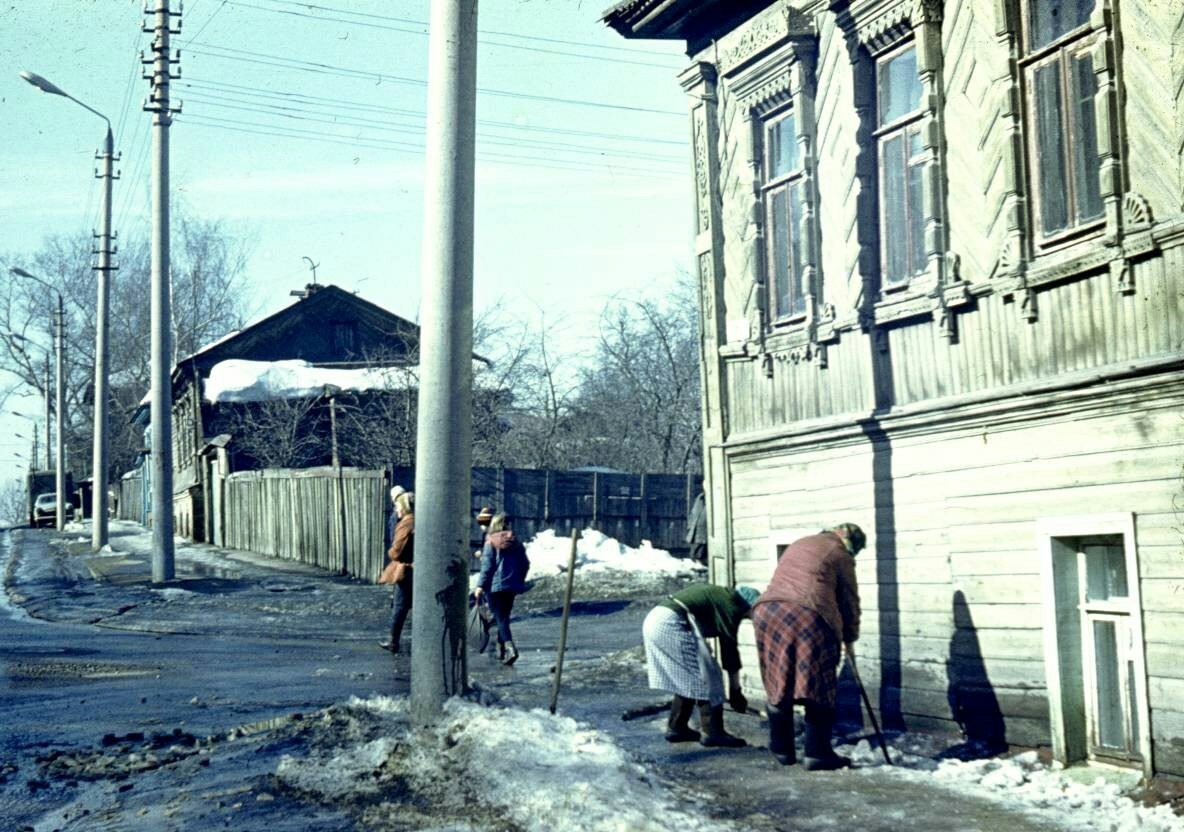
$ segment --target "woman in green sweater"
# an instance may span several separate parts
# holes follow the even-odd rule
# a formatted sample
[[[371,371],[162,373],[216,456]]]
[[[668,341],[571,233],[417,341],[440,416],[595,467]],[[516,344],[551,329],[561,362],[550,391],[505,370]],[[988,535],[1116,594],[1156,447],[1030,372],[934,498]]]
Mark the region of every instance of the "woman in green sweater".
[[[721,663],[729,678],[729,702],[736,711],[745,712],[748,706],[739,682],[740,659],[737,643],[737,632],[742,621],[750,616],[752,606],[759,594],[755,588],[744,586],[735,589],[702,583],[689,586],[654,608],[647,616],[643,625],[643,637],[646,653],[649,687],[672,693],[671,711],[665,736],[668,742],[698,741],[708,747],[739,747],[746,744],[744,740],[727,733],[723,726],[723,673],[705,642],[707,638],[719,638]],[[696,702],[699,706],[702,735],[689,727],[689,719]]]

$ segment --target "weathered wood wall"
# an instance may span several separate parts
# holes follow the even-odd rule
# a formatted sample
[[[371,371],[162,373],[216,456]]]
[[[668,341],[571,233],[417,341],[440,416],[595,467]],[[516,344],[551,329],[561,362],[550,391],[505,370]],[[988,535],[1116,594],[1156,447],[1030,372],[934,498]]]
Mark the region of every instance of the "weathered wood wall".
[[[337,502],[338,476],[335,469],[327,467],[301,470],[267,470],[232,473],[225,480],[224,525],[226,546],[317,566],[332,571],[344,571],[363,580],[375,581],[384,566],[385,506],[388,502],[383,471],[342,469],[340,482],[344,494],[345,556],[343,560],[339,530],[341,526]]]
[[[858,560],[865,604],[863,670],[889,722],[952,728],[951,691],[967,684],[997,703],[1012,743],[1048,743],[1050,733],[1036,524],[1045,518],[1124,511],[1135,515],[1153,751],[1157,771],[1184,776],[1184,545],[1182,535],[1184,439],[1184,6],[1174,0],[1111,3],[1115,65],[1119,189],[1106,228],[1066,249],[1035,255],[1028,239],[1023,103],[1013,58],[1014,3],[917,2],[775,3],[733,31],[719,33],[680,79],[689,94],[697,180],[696,244],[703,304],[705,464],[713,549],[730,557],[713,559],[714,580],[762,585],[773,569],[775,547],[833,522],[857,521],[869,532],[869,550]],[[939,29],[941,60],[935,99],[940,107],[944,268],[933,294],[903,304],[878,302],[875,164],[868,150],[867,109],[875,106],[850,19],[907,5]],[[745,85],[773,61],[810,54],[814,131],[805,148],[817,162],[818,314],[795,341],[769,326],[765,315],[759,156]],[[938,295],[956,301],[946,316]]]

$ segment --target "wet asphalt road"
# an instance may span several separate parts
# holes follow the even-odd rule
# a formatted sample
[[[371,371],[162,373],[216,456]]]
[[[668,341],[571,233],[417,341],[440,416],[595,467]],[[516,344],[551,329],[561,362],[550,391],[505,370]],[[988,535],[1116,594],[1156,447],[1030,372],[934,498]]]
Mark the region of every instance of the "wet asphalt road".
[[[386,625],[390,591],[296,565],[211,550],[178,555],[178,583],[162,592],[147,585],[145,562],[115,554],[91,556],[79,538],[17,529],[0,537],[0,704],[0,830],[269,830],[418,829],[420,820],[375,822],[364,801],[325,801],[285,788],[274,775],[284,754],[308,757],[342,740],[331,733],[358,732],[350,741],[366,740],[366,726],[328,727],[334,704],[356,697],[407,693],[409,658],[392,656],[375,646]],[[880,769],[816,774],[778,767],[762,749],[765,729],[759,717],[727,713],[727,725],[758,748],[713,751],[691,743],[672,747],[661,740],[662,717],[622,722],[623,710],[658,703],[663,696],[646,688],[639,627],[653,602],[673,587],[633,587],[633,598],[620,598],[620,587],[582,587],[578,583],[558,710],[601,729],[707,813],[756,831],[856,826],[869,832],[903,829],[1028,830],[1060,828],[1054,823],[894,777]],[[513,670],[470,652],[470,677],[486,699],[525,708],[548,707],[559,632],[559,596],[554,581],[520,597],[514,627],[523,655]]]

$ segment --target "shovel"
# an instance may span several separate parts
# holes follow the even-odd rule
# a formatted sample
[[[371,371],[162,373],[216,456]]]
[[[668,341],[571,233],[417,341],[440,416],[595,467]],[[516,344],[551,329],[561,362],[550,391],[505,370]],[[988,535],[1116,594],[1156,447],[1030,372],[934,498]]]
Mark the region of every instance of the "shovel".
[[[859,675],[853,656],[848,655],[847,660],[860,692],[862,700],[865,706],[886,763],[889,766],[893,765],[888,750],[885,739],[876,718],[868,695]]]

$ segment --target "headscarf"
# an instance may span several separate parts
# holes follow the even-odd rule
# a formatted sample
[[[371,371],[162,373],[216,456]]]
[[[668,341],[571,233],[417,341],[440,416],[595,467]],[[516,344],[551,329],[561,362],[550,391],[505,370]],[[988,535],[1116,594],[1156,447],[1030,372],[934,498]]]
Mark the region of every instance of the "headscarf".
[[[841,523],[829,529],[825,530],[838,537],[846,549],[853,557],[866,546],[866,535],[858,525],[851,523]]]
[[[488,533],[492,534],[506,529],[511,525],[509,517],[504,513],[498,513],[491,518],[488,528]]]
[[[760,591],[753,587],[745,585],[736,588],[736,593],[742,598],[749,608],[753,607],[760,595]]]
[[[394,485],[390,490],[390,498],[393,503],[398,499],[399,495],[405,493],[405,489],[399,485]]]

